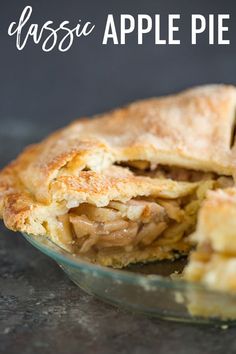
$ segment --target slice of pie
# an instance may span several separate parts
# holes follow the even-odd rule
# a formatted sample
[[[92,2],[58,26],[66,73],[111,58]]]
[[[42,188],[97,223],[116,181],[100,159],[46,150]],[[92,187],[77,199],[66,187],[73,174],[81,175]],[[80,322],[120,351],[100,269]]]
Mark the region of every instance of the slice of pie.
[[[227,290],[231,292],[236,292],[236,188],[229,188],[231,189],[219,190],[210,192],[204,202],[199,214],[197,229],[192,237],[197,244],[197,249],[191,254],[189,263],[185,270],[185,278],[195,282],[201,282],[210,288],[218,290]]]
[[[236,162],[234,138],[235,130],[236,90],[233,86],[213,85],[191,89],[176,95],[139,101],[121,109],[89,119],[79,120],[52,135],[40,143],[29,147],[0,173],[0,215],[8,228],[36,235],[45,235],[64,248],[93,262],[115,267],[124,267],[130,263],[169,259],[188,253],[193,246],[189,235],[194,232],[199,208],[208,191],[233,187]]]

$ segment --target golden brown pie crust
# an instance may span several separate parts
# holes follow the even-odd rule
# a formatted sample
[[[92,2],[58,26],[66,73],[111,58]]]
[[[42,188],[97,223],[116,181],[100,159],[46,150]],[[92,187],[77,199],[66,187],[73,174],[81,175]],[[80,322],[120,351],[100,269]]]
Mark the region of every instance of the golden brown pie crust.
[[[236,105],[236,87],[224,85],[209,85],[191,89],[175,95],[139,101],[117,110],[90,118],[76,120],[67,127],[56,132],[41,142],[25,149],[19,157],[0,172],[0,215],[9,229],[37,235],[46,235],[71,251],[70,245],[64,245],[60,238],[60,216],[67,214],[70,209],[78,207],[82,203],[88,203],[99,207],[105,207],[112,201],[126,202],[132,199],[143,198],[160,198],[164,200],[179,200],[194,192],[199,186],[199,182],[183,182],[142,174],[136,174],[124,164],[141,166],[145,169],[146,164],[157,169],[159,165],[175,166],[188,169],[214,173],[218,175],[235,176],[236,150],[232,135],[234,130]],[[102,250],[93,261],[109,265],[125,265],[131,262],[152,260],[172,257],[172,249],[149,246],[144,251],[134,250],[128,256],[126,252],[116,252],[112,260],[101,258]],[[189,251],[185,243],[177,245],[175,250]]]

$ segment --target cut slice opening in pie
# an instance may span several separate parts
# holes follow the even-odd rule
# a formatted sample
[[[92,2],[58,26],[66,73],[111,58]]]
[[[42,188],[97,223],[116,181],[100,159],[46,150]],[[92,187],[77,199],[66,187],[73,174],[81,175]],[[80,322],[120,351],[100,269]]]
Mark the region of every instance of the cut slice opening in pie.
[[[188,236],[195,232],[198,216],[198,212],[209,190],[234,190],[235,161],[235,128],[236,90],[233,86],[217,85],[209,85],[188,90],[176,95],[139,101],[121,109],[89,119],[79,120],[53,134],[42,142],[29,147],[14,161],[0,172],[0,215],[8,228],[36,235],[44,235],[72,253],[106,266],[123,267],[131,263],[168,259],[173,259],[190,251],[199,241]]]
[[[180,170],[184,179],[187,173],[199,181],[191,182],[174,181],[170,179],[150,177],[132,176],[134,182],[129,175],[129,184],[126,185],[124,176],[120,181],[115,181],[115,188],[120,183],[120,195],[106,202],[104,206],[97,206],[86,201],[78,206],[70,208],[66,214],[60,215],[57,219],[61,224],[61,230],[56,233],[59,241],[64,245],[69,246],[73,253],[84,255],[94,262],[115,267],[123,267],[130,263],[174,258],[181,254],[187,254],[191,247],[188,237],[195,229],[197,213],[202,201],[205,197],[207,190],[219,187],[223,188],[232,185],[232,177],[218,177],[208,173],[204,174],[185,170]],[[137,182],[142,189],[140,195],[133,194],[126,200],[127,196],[123,197],[123,192],[132,187],[133,182],[137,192]],[[102,175],[104,184],[109,185],[111,176],[107,182],[104,180],[107,169]],[[92,182],[94,176],[90,175],[92,184],[99,183],[97,174],[96,181]],[[79,190],[74,179],[73,186],[74,190]],[[116,172],[116,168],[112,168],[112,173],[116,175],[121,171]],[[81,183],[82,174],[78,182]],[[66,183],[68,188],[68,179]]]

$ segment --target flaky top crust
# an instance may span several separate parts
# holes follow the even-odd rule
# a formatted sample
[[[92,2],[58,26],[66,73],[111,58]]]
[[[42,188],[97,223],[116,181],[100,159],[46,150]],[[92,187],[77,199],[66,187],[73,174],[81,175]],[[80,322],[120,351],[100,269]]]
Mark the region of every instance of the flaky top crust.
[[[58,202],[73,205],[73,195],[77,201],[88,201],[97,205],[104,205],[113,198],[127,200],[137,195],[168,193],[172,190],[188,186],[171,181],[166,181],[165,186],[158,182],[148,181],[148,178],[134,176],[124,168],[120,170],[114,163],[132,160],[145,160],[153,164],[175,165],[199,170],[214,171],[220,174],[230,175],[234,174],[236,164],[235,145],[232,146],[232,134],[235,121],[236,99],[236,88],[232,86],[218,85],[211,85],[194,88],[175,95],[159,98],[153,98],[133,103],[123,108],[88,119],[77,120],[65,128],[53,134],[40,143],[29,147],[13,162],[0,172],[0,214],[9,228],[22,230],[22,225],[27,223],[32,226],[32,214],[44,213],[44,206],[48,205],[47,214],[53,203],[53,207],[50,213],[54,213]],[[105,174],[107,170],[113,172]],[[30,231],[24,227],[23,231]],[[37,233],[43,232],[38,229]]]

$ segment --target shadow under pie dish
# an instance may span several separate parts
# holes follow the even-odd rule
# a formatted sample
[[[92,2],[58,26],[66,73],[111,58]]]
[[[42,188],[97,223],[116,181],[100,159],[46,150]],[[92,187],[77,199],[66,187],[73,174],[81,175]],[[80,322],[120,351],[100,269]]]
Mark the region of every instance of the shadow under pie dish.
[[[234,227],[235,191],[235,144],[234,140],[236,101],[236,90],[233,86],[211,85],[194,88],[176,95],[139,101],[117,110],[88,119],[79,120],[50,136],[40,143],[28,147],[19,157],[0,172],[0,215],[9,229],[49,239],[61,248],[86,262],[120,269],[131,264],[171,260],[190,253],[189,261],[182,275],[189,282],[202,284],[209,289],[234,293],[236,274],[234,259],[236,248],[236,231]]]

